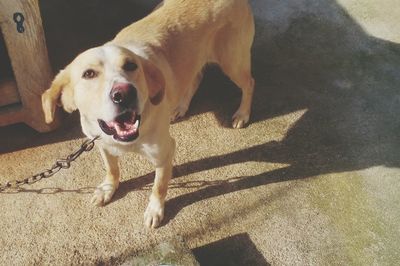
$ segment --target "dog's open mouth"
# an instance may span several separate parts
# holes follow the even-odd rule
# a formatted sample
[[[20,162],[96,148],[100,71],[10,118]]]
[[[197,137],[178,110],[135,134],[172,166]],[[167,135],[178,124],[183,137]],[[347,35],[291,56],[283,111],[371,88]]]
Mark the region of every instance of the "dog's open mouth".
[[[108,135],[112,135],[115,140],[123,142],[130,142],[136,139],[139,135],[140,115],[133,111],[128,111],[116,117],[114,121],[106,122],[100,119],[98,121],[100,127],[104,133]]]

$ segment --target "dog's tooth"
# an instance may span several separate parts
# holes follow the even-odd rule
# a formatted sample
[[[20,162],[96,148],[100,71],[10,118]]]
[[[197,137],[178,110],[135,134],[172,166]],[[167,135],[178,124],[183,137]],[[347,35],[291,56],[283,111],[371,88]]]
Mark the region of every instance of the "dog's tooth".
[[[134,125],[134,127],[136,130],[139,126],[139,119],[137,119]]]

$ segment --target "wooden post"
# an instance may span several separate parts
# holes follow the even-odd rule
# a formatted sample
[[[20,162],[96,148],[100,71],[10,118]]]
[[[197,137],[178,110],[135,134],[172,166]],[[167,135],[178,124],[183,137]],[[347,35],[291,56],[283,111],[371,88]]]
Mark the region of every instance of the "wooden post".
[[[22,105],[18,107],[0,108],[0,126],[12,123],[23,122],[35,129],[42,132],[48,131],[54,129],[58,124],[58,117],[55,123],[48,125],[45,122],[41,104],[41,95],[49,86],[53,76],[48,57],[46,45],[39,7],[38,0],[0,0],[0,25],[11,62],[19,95]]]

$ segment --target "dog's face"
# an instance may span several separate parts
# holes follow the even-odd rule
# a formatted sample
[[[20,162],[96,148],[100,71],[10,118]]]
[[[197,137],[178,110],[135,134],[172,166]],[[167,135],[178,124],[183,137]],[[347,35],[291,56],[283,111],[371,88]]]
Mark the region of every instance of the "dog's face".
[[[62,105],[67,112],[71,112],[77,109],[80,111],[83,129],[93,135],[99,135],[103,137],[110,137],[115,141],[121,143],[129,143],[138,138],[144,108],[149,104],[156,105],[160,103],[163,97],[165,84],[163,76],[159,69],[154,65],[125,48],[113,45],[107,45],[90,49],[81,54],[69,65],[57,75],[50,88],[43,94],[42,99],[46,122],[50,123],[54,118],[56,104]]]

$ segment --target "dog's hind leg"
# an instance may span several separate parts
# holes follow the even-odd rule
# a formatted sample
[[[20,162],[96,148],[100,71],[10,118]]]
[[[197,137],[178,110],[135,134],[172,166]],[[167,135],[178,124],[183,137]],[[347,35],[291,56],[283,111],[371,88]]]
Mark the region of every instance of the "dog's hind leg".
[[[233,25],[231,23],[221,30],[217,40],[217,53],[218,63],[223,71],[242,91],[242,99],[239,107],[232,118],[232,124],[233,128],[242,128],[249,120],[251,110],[251,106],[254,87],[255,82],[251,73],[251,48],[255,31],[253,18],[249,8],[248,13],[243,15],[243,20]]]
[[[222,65],[222,69],[227,76],[241,89],[242,93],[242,97],[241,102],[239,107],[232,117],[232,128],[240,128],[244,127],[249,120],[251,111],[251,106],[254,87],[255,82],[251,74],[250,61],[250,53],[248,53],[247,58],[244,63],[234,66],[230,65],[229,67],[223,66]]]
[[[190,105],[192,99],[194,95],[198,88],[203,76],[203,71],[200,71],[196,76],[192,84],[187,90],[180,102],[172,114],[171,118],[171,122],[173,122],[183,117],[186,113]]]

